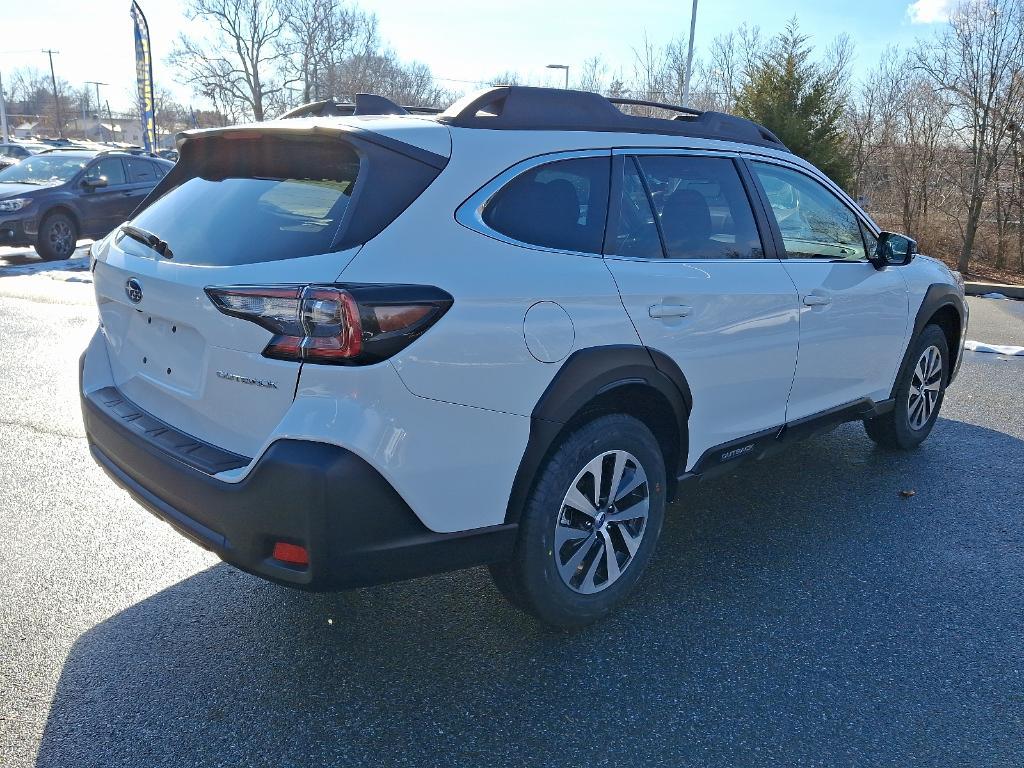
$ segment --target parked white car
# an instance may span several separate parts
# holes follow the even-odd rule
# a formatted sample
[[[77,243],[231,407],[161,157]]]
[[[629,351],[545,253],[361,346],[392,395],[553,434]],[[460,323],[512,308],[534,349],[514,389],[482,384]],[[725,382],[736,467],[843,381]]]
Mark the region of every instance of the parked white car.
[[[960,362],[967,320],[962,284],[942,263],[917,254],[913,240],[883,231],[836,185],[755,123],[727,115],[674,108],[674,120],[629,116],[595,93],[504,86],[470,96],[438,116],[408,115],[379,97],[356,105],[355,116],[304,118],[187,133],[178,162],[127,224],[93,247],[92,267],[101,323],[82,360],[81,393],[87,434],[94,458],[145,507],[231,564],[276,582],[305,589],[338,589],[487,563],[503,594],[550,625],[578,626],[604,616],[635,587],[657,544],[666,503],[695,481],[846,421],[863,420],[870,438],[888,448],[913,449],[929,434]]]

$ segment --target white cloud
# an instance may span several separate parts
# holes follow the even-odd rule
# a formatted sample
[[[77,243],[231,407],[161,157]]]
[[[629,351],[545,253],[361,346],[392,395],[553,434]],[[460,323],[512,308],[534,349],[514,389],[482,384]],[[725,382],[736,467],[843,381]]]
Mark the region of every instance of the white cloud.
[[[912,23],[917,24],[929,24],[939,22],[944,22],[948,20],[951,0],[916,0],[907,7],[907,13]]]

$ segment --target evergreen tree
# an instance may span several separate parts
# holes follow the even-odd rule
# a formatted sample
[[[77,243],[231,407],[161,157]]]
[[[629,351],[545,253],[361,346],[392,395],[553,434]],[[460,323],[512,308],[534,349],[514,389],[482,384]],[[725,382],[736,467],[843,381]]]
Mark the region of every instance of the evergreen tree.
[[[846,74],[841,55],[835,63],[827,64],[812,60],[813,48],[808,42],[808,36],[801,34],[795,16],[784,31],[770,41],[763,51],[752,58],[737,100],[736,111],[741,115],[764,125],[795,153],[817,166],[844,188],[851,177],[851,165],[841,128],[846,95]]]

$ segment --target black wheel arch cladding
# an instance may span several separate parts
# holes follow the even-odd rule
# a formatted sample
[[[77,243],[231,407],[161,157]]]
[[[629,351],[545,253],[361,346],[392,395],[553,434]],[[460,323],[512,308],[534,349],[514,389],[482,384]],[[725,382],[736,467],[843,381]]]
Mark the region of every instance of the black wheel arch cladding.
[[[948,329],[943,322],[937,323],[947,336],[948,356],[947,384],[951,382],[958,365],[962,340],[966,331],[965,324],[966,311],[964,299],[954,285],[943,283],[937,283],[929,286],[915,316],[913,331],[901,367],[912,353],[916,342],[926,326],[932,323],[935,318],[943,318],[951,311],[955,313],[957,328]],[[891,397],[895,396],[895,381]],[[951,330],[956,330],[954,339]]]
[[[692,407],[692,395],[686,378],[675,362],[662,352],[639,345],[608,345],[577,350],[564,361],[533,409],[528,442],[514,480],[506,513],[506,523],[517,522],[542,463],[556,445],[562,432],[587,412],[592,404],[609,401],[621,394],[631,398],[639,394],[649,395],[649,401],[663,403],[663,409],[670,411],[675,445],[671,446],[666,475],[674,488],[674,479],[685,467],[688,455],[688,420]]]

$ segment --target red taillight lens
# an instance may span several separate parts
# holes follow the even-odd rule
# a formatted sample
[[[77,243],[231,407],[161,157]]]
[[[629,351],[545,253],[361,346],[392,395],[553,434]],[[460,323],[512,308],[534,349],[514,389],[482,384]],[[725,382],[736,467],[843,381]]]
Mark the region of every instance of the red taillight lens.
[[[299,545],[279,541],[274,544],[272,554],[272,558],[288,565],[301,566],[308,566],[309,562],[309,557],[307,549]]]
[[[366,364],[385,359],[409,344],[445,313],[452,303],[451,296],[437,288],[426,286],[359,285],[355,286],[266,286],[210,287],[205,291],[220,312],[258,324],[275,334],[262,354],[269,358],[331,364]]]
[[[348,291],[332,288],[307,287],[301,290],[295,306],[297,328],[292,327],[277,335],[262,353],[267,357],[290,360],[299,358],[312,362],[330,362],[334,360],[356,358],[362,350],[362,330],[358,305]]]

